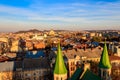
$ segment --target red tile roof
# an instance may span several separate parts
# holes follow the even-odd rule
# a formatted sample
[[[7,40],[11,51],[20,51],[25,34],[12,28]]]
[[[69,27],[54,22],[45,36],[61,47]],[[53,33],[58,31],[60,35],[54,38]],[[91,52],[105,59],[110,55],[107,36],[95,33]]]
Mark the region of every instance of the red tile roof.
[[[0,62],[3,62],[9,60],[9,58],[5,56],[0,56]]]
[[[113,56],[109,56],[110,61],[119,60],[120,60],[120,57],[112,55]]]

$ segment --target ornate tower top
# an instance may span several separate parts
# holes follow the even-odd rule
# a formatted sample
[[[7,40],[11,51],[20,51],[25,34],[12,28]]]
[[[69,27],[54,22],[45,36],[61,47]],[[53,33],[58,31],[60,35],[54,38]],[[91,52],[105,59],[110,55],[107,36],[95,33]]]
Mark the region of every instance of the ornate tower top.
[[[67,73],[67,69],[66,69],[65,65],[62,54],[61,50],[60,43],[58,43],[58,48],[56,61],[55,65],[54,74],[66,74]]]
[[[111,67],[111,65],[109,59],[108,53],[107,49],[106,42],[105,42],[104,46],[101,57],[99,64],[99,68],[108,69],[112,68]]]

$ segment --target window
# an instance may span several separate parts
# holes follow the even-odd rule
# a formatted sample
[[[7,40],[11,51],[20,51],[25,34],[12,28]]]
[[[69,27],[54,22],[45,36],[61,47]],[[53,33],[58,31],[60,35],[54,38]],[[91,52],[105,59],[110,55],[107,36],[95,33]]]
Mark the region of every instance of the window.
[[[73,64],[74,66],[74,61]]]
[[[76,65],[79,65],[79,61],[78,62],[77,60]]]
[[[74,68],[73,66],[73,70],[74,72]]]
[[[57,76],[56,79],[57,80],[59,80]]]
[[[101,70],[99,68],[99,74],[97,75],[101,76]]]
[[[36,74],[37,73],[34,73],[34,77]]]
[[[74,71],[76,69],[73,67],[71,67],[71,71]]]
[[[27,76],[27,73],[24,75]]]
[[[71,70],[72,72],[72,68],[71,66]]]
[[[72,66],[72,61],[71,64]]]
[[[34,77],[34,80],[36,80],[36,77]]]
[[[103,76],[106,76],[107,75],[106,71],[103,71]]]

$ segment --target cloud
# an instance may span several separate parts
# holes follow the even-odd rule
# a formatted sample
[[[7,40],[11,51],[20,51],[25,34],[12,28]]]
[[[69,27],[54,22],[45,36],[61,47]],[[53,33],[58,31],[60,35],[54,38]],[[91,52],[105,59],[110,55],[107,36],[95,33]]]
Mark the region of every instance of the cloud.
[[[14,17],[17,17],[16,20],[21,20],[21,23],[23,23],[25,27],[25,25],[29,26],[31,25],[27,25],[32,22],[31,26],[32,25],[36,25],[34,26],[41,25],[41,24],[45,26],[49,25],[53,25],[64,26],[61,24],[64,24],[66,26],[85,26],[82,28],[88,28],[89,25],[91,29],[92,28],[94,28],[91,26],[120,26],[120,22],[119,24],[120,18],[120,2],[97,2],[93,4],[89,3],[77,3],[79,2],[71,3],[63,3],[47,4],[43,4],[38,2],[40,1],[36,1],[36,2],[31,4],[31,5],[26,8],[16,7],[5,5],[0,5],[0,13],[5,13],[9,14],[6,16],[10,16],[11,17],[9,18],[14,20]],[[26,23],[21,19],[25,18],[26,22]],[[4,18],[6,15],[3,15]],[[5,18],[8,19],[8,17]]]
[[[14,6],[12,6],[0,5],[0,13],[4,13],[8,15],[9,16],[16,17],[20,18],[18,17],[27,17],[25,18],[32,16],[40,16],[38,14],[34,12],[35,11],[27,8],[26,8],[12,7]],[[3,14],[3,16],[4,16],[4,15]],[[5,14],[5,16],[6,16],[6,15]]]

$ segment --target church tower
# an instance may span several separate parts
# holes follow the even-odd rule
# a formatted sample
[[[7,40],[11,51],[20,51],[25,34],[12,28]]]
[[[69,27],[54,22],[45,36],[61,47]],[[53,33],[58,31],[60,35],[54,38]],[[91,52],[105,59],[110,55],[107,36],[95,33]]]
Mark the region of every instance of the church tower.
[[[104,80],[111,80],[111,75],[110,77],[111,73],[111,65],[109,59],[107,48],[106,44],[105,42],[104,46],[101,56],[101,58],[99,64],[99,76]]]
[[[67,80],[67,71],[63,58],[61,49],[60,44],[59,42],[58,47],[58,48],[56,60],[54,71],[54,80]]]

